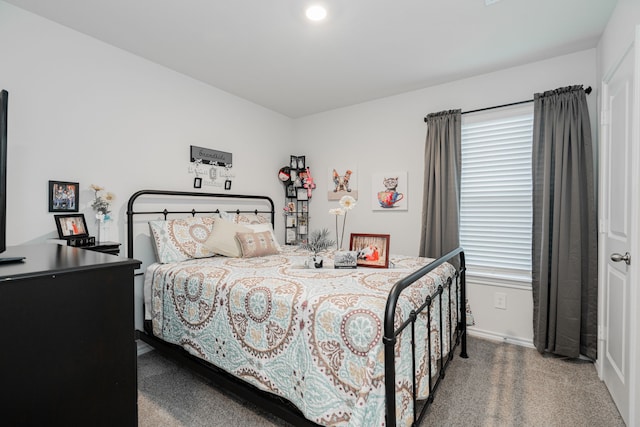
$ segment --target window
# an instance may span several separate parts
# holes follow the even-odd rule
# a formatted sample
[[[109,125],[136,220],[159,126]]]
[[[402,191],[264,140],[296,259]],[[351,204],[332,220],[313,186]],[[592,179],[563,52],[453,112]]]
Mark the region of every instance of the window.
[[[463,117],[462,130],[462,164],[460,230],[461,244],[465,251],[469,274],[481,276],[531,282],[532,190],[532,158],[533,104],[524,107],[497,110]]]

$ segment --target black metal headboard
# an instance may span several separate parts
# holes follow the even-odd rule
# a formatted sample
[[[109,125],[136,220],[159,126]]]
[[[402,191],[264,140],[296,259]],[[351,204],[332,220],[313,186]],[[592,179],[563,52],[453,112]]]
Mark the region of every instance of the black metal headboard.
[[[180,214],[185,215],[190,213],[193,217],[197,214],[214,214],[222,212],[220,211],[239,214],[243,213],[264,214],[270,214],[272,226],[274,226],[275,216],[274,204],[272,199],[267,196],[243,195],[219,193],[211,193],[189,192],[161,190],[142,190],[133,194],[129,199],[127,207],[127,258],[134,258],[134,232],[133,228],[134,224],[133,220],[135,215],[163,215],[165,220],[171,214]],[[193,208],[190,210],[169,210],[165,208],[161,210],[134,210],[134,204],[138,198],[146,195],[188,197],[215,199],[231,199],[249,201],[261,202],[270,208],[269,210],[253,209],[229,209],[226,207],[218,208],[211,210],[202,210]]]

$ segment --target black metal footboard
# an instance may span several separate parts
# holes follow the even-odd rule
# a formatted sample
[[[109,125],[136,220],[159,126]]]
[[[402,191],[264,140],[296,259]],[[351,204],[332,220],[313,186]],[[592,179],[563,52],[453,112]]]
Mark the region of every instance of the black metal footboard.
[[[385,380],[386,422],[387,426],[396,426],[396,395],[395,346],[399,335],[407,328],[411,327],[412,374],[413,425],[419,425],[426,413],[444,376],[449,362],[453,359],[455,347],[461,342],[461,357],[467,358],[466,343],[466,294],[465,261],[463,249],[459,247],[397,282],[390,292],[385,311],[383,343],[385,347]],[[428,335],[428,351],[427,355],[429,390],[429,396],[418,414],[417,398],[415,324],[418,315],[426,310],[428,322],[427,331],[431,330],[431,312],[433,304],[437,298],[439,302],[440,318],[439,332],[440,343],[445,343],[445,338],[449,340],[449,353],[440,357],[436,381],[432,381],[432,375],[431,356],[432,352],[430,335]],[[424,302],[417,310],[413,310],[396,329],[394,323],[398,301],[402,292],[418,280],[442,264],[454,260],[457,256],[459,266],[453,281],[450,277],[445,286],[440,285],[434,293],[426,298]],[[449,294],[449,325],[452,325],[452,312],[457,314],[456,328],[445,328],[443,324],[443,309],[442,298],[444,291]],[[451,299],[452,291],[456,297]]]

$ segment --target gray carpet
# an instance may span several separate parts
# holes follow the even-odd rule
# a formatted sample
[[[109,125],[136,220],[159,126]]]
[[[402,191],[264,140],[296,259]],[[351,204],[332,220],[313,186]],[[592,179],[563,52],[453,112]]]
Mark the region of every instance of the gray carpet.
[[[587,362],[544,356],[532,349],[470,337],[468,341],[469,359],[454,358],[423,426],[563,426],[625,426],[604,384],[599,380],[594,366]],[[182,368],[153,351],[140,356],[138,360],[138,406],[140,427],[253,426],[290,426],[282,421],[233,396],[219,390],[200,377]]]

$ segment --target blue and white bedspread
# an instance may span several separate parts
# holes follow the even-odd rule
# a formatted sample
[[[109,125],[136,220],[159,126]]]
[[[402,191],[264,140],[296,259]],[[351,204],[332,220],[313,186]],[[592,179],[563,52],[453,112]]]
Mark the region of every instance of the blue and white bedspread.
[[[237,258],[215,257],[168,264],[152,264],[147,270],[145,287],[150,289],[150,310],[154,334],[168,342],[180,345],[191,353],[262,389],[288,399],[310,420],[323,425],[358,426],[380,426],[385,425],[383,320],[387,296],[394,283],[432,260],[424,258],[391,256],[392,269],[360,268],[353,270],[333,269],[330,260],[323,269],[301,269],[308,256],[302,249],[286,246],[281,254],[255,258]],[[408,425],[412,422],[410,332],[405,330],[396,346],[396,400],[399,425]],[[417,282],[401,296],[396,315],[396,324],[416,307],[456,272],[450,264],[445,263]],[[422,323],[416,327],[416,343],[426,343],[417,350],[416,370],[419,380],[419,398],[428,396],[428,374],[426,342],[426,313],[419,316]],[[439,304],[436,299],[431,316],[432,368],[435,376],[438,358],[448,354],[448,338],[441,344],[438,330],[440,323]],[[450,317],[447,291],[443,295],[443,320],[444,336],[452,334],[457,317],[455,302]]]

